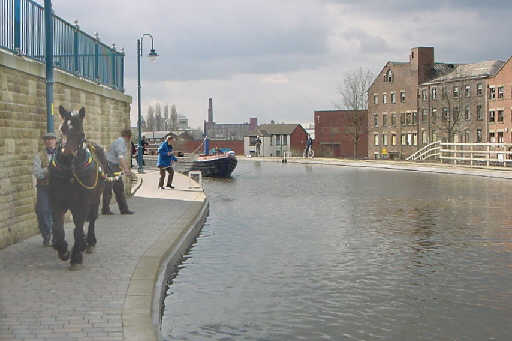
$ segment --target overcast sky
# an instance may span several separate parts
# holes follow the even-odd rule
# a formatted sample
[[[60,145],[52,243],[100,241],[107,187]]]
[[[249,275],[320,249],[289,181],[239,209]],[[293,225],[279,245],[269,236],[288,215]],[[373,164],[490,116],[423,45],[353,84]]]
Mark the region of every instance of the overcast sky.
[[[188,115],[191,127],[199,127],[207,116],[208,98],[212,96],[214,105],[214,120],[219,123],[236,123],[248,121],[249,117],[257,117],[260,124],[271,120],[290,122],[313,121],[313,111],[335,109],[335,104],[341,102],[338,93],[345,73],[363,67],[378,73],[388,60],[407,61],[410,48],[417,46],[435,46],[436,61],[466,63],[495,59],[506,60],[512,53],[507,37],[511,35],[512,0],[493,1],[469,0],[452,1],[432,0],[426,1],[404,0],[220,0],[212,1],[198,0],[180,1],[158,0],[131,1],[121,0],[52,0],[55,13],[70,22],[77,19],[82,29],[91,34],[98,32],[102,41],[125,49],[125,92],[133,98],[131,110],[132,125],[136,125],[137,107],[137,94],[136,41],[144,32],[154,35],[154,47],[161,56],[154,64],[144,57],[142,63],[142,104],[144,113],[150,103],[175,104],[179,113]],[[149,52],[150,39],[144,38],[145,55]]]

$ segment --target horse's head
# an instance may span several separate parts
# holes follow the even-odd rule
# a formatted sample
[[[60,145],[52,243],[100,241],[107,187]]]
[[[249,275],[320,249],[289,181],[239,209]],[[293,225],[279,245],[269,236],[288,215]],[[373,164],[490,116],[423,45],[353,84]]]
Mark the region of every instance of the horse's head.
[[[59,112],[63,120],[63,122],[60,127],[60,130],[63,136],[62,145],[62,153],[66,155],[71,155],[76,156],[77,153],[85,139],[85,136],[83,128],[83,123],[85,116],[85,108],[83,107],[78,111],[69,112],[62,106],[59,107]]]

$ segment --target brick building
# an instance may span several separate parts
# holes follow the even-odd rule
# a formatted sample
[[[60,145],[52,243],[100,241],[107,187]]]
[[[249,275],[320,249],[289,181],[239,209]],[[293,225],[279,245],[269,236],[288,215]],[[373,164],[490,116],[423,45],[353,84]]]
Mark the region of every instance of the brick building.
[[[286,152],[290,153],[293,156],[301,156],[305,147],[307,136],[306,130],[299,124],[263,124],[252,130],[244,137],[244,151],[245,155],[257,156],[256,147],[256,140],[258,136],[261,141],[259,156],[276,157],[282,156]]]
[[[486,97],[488,101],[487,117],[486,120],[488,124],[488,142],[499,142],[512,143],[512,56],[502,66],[494,76],[488,79],[488,93]]]
[[[327,111],[314,111],[315,133],[315,139],[314,144],[315,156],[355,158],[368,158],[368,110],[329,110]],[[355,136],[359,136],[358,140]]]
[[[503,66],[504,62],[496,60],[470,64],[450,65],[446,69],[453,70],[420,85],[419,92],[419,106],[418,135],[420,147],[434,141],[471,143],[480,142],[486,142],[488,134],[486,114],[488,110],[487,94],[489,77],[493,76]],[[501,112],[499,116],[503,121],[503,110],[499,111],[497,107],[496,113]]]
[[[373,158],[403,158],[417,150],[418,140],[418,85],[432,78],[436,70],[442,71],[442,66],[435,67],[433,47],[417,47],[412,49],[409,58],[409,62],[387,62],[368,90],[368,157]]]

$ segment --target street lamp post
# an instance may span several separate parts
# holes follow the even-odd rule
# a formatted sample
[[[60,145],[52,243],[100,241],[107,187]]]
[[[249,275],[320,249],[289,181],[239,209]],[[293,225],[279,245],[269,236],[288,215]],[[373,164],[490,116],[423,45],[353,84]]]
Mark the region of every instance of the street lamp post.
[[[54,132],[53,103],[53,87],[54,83],[53,62],[53,21],[52,4],[51,0],[44,0],[44,12],[45,34],[45,51],[46,73],[46,100],[47,122],[47,132],[52,133]]]
[[[141,119],[141,72],[140,59],[142,55],[143,48],[142,43],[145,36],[151,37],[151,49],[147,57],[153,62],[158,56],[153,46],[153,38],[151,34],[145,33],[137,41],[137,57],[138,79],[138,151],[137,156],[138,170],[139,174],[144,172],[143,167],[143,148],[142,144]]]

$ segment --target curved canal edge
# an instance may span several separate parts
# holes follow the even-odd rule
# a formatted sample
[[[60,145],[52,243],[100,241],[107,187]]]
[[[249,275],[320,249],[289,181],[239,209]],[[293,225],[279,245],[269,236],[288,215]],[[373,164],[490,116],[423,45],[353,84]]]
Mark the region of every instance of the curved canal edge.
[[[496,167],[490,167],[486,168],[482,167],[470,167],[459,165],[452,165],[426,162],[418,163],[407,161],[366,160],[333,159],[329,158],[318,158],[308,159],[300,157],[286,157],[287,163],[291,163],[311,165],[325,165],[351,167],[379,169],[411,171],[431,173],[465,175],[477,176],[493,178],[508,179],[512,179],[512,168]],[[283,157],[253,157],[237,156],[238,160],[251,161],[282,162]]]
[[[131,341],[156,341],[162,339],[160,331],[161,309],[166,289],[166,279],[168,275],[174,269],[191,246],[200,232],[209,213],[209,202],[205,194],[204,200],[185,212],[173,222],[173,227],[167,230],[150,246],[139,260],[130,280],[123,308],[122,317],[124,340]]]

